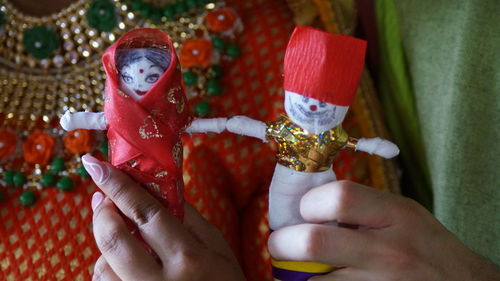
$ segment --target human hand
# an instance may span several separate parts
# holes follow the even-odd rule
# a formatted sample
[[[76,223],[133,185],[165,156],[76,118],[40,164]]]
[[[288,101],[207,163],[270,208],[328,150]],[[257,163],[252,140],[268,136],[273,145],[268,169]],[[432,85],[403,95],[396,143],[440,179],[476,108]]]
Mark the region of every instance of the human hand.
[[[316,281],[336,280],[349,281],[359,280],[366,281],[419,281],[426,280],[439,281],[452,280],[456,281],[465,280],[485,281],[500,280],[500,273],[497,268],[465,247],[458,239],[434,218],[427,210],[411,199],[380,191],[348,181],[337,181],[312,189],[302,197],[300,207],[301,216],[309,223],[287,227],[274,231],[270,236],[268,245],[271,254],[276,260],[313,261],[343,268],[323,276],[317,276],[310,279]],[[359,227],[353,228],[328,225],[322,224],[334,221]]]
[[[85,167],[95,182],[107,196],[99,192],[95,193],[92,199],[93,219],[93,231],[97,245],[102,255],[95,264],[93,280],[177,280],[244,280],[242,272],[230,249],[217,229],[205,220],[190,206],[186,207],[185,220],[183,224],[147,192],[127,176],[109,164],[101,162],[86,154],[82,159]],[[121,211],[136,224],[142,237],[156,253],[161,263],[159,263],[129,231],[116,208]]]
[[[387,140],[376,137],[377,138],[363,138],[359,139],[356,145],[356,151],[362,151],[366,152],[370,154],[374,154],[382,157],[388,159],[392,158],[398,155],[400,151],[398,147],[393,143]]]

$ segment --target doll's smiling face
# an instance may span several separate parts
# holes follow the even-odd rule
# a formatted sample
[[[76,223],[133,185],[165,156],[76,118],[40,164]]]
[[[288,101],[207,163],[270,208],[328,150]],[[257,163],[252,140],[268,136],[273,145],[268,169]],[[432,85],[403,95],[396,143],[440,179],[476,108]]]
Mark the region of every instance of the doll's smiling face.
[[[169,53],[163,50],[148,48],[121,50],[117,55],[117,64],[120,88],[127,94],[136,100],[138,100],[144,96],[148,91],[159,79],[168,67],[170,61],[170,57]]]
[[[136,99],[136,100],[140,98],[157,82],[159,78],[164,72],[159,66],[155,65],[144,57],[136,61],[129,64],[122,68],[120,75],[120,84],[122,89],[127,93]]]
[[[318,135],[317,134],[330,129],[342,123],[349,107],[347,106],[339,106],[324,102],[311,98],[305,97],[293,92],[285,91],[285,110],[291,120],[310,133]]]

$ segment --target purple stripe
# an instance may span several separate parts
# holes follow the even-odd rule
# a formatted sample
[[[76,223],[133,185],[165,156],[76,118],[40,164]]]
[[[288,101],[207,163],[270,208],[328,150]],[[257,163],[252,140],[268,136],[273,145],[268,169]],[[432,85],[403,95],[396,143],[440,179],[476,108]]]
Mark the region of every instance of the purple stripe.
[[[311,273],[296,271],[289,270],[278,268],[277,268],[273,266],[272,269],[272,273],[273,277],[282,281],[306,281],[310,278],[314,276],[328,274],[326,273]]]

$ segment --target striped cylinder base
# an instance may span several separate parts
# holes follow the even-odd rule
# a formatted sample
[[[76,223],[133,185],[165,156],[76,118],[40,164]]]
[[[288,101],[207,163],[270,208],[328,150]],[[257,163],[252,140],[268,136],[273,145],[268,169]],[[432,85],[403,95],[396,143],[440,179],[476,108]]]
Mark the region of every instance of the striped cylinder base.
[[[310,278],[314,276],[327,274],[334,270],[334,267],[323,264],[311,262],[284,261],[272,260],[272,273],[275,280],[280,281],[306,281]]]

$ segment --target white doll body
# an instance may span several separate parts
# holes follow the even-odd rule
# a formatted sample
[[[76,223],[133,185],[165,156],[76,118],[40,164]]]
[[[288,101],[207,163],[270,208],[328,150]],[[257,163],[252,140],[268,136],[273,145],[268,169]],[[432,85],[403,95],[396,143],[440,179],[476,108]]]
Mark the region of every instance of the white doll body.
[[[336,180],[336,176],[331,167],[323,172],[308,172],[298,171],[277,163],[272,179],[269,192],[269,223],[271,229],[276,230],[286,226],[299,224],[305,222],[300,214],[300,201],[303,195],[312,188]],[[310,134],[318,135],[341,124],[348,110],[349,106],[339,106],[304,97],[298,94],[285,91],[285,110],[290,120],[299,126]],[[227,130],[234,133],[255,137],[267,142],[266,134],[267,126],[264,122],[259,121],[243,116],[235,116],[227,121]],[[392,158],[400,152],[397,146],[389,141],[377,138],[360,139],[356,146],[356,150],[376,154],[385,158]]]

